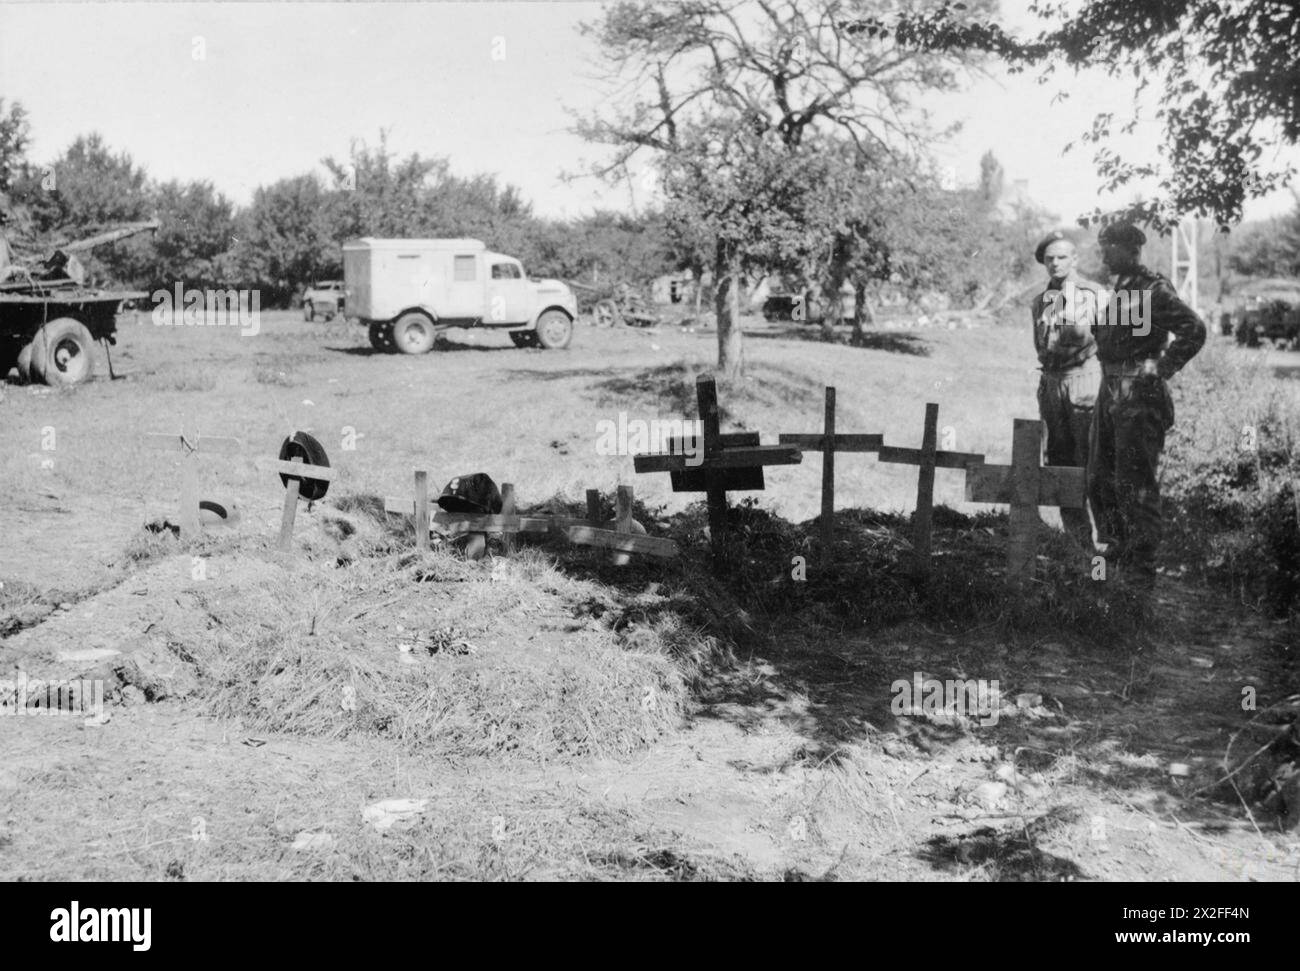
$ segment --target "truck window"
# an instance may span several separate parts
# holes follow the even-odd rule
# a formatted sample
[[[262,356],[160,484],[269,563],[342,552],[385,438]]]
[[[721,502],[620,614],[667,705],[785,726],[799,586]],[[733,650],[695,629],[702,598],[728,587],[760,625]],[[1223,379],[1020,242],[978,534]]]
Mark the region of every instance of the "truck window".
[[[498,263],[493,264],[491,274],[493,279],[520,279],[522,278],[518,267],[513,264],[507,263]]]
[[[476,278],[475,268],[476,258],[472,255],[455,255],[454,260],[454,266],[453,281],[458,282],[473,282]]]

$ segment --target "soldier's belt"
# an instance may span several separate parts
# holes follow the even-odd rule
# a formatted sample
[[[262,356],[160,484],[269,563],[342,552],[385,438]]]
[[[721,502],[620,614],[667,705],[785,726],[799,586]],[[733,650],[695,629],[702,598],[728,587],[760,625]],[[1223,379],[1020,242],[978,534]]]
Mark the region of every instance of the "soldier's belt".
[[[1040,366],[1040,371],[1045,375],[1056,377],[1065,377],[1073,375],[1095,373],[1098,369],[1098,360],[1094,357],[1090,357],[1079,363],[1060,367]]]

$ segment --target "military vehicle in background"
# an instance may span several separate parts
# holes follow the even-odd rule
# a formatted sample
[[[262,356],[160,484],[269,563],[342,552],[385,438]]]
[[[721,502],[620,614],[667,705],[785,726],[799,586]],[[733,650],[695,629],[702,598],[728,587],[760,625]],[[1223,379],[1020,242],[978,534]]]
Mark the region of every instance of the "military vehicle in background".
[[[161,225],[158,220],[130,223],[82,240],[60,245],[41,258],[25,260],[14,256],[6,236],[0,236],[0,377],[5,377],[16,364],[21,379],[55,386],[74,385],[89,379],[94,373],[93,343],[102,341],[111,376],[112,369],[107,347],[116,343],[116,317],[125,301],[148,297],[146,292],[105,289],[86,285],[86,270],[76,254],[147,231],[156,231]]]
[[[564,349],[570,341],[578,304],[572,290],[559,279],[529,280],[518,259],[488,250],[482,241],[471,239],[386,239],[362,238],[343,244],[346,314],[368,328],[370,342],[376,350],[418,354],[432,350],[440,333],[450,327],[490,327],[505,330],[516,346]]]
[[[302,306],[305,321],[314,321],[317,315],[322,315],[328,321],[344,311],[345,297],[345,283],[339,279],[314,284],[305,291],[302,298]]]
[[[1229,300],[1229,308],[1221,317],[1221,327],[1224,334],[1233,334],[1237,342],[1253,348],[1269,342],[1277,347],[1300,348],[1300,280],[1281,278],[1270,278],[1251,281],[1240,286]]]

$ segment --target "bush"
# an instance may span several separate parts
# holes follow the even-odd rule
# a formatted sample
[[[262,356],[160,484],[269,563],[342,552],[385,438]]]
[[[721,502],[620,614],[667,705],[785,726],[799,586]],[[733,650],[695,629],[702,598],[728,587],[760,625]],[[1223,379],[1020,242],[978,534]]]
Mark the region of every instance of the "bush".
[[[1169,436],[1163,472],[1166,513],[1165,557],[1170,563],[1203,578],[1227,584],[1245,600],[1266,605],[1279,615],[1293,614],[1300,606],[1300,530],[1297,525],[1300,467],[1294,448],[1300,436],[1300,406],[1283,383],[1270,374],[1261,356],[1242,354],[1213,341],[1173,383],[1179,420]]]

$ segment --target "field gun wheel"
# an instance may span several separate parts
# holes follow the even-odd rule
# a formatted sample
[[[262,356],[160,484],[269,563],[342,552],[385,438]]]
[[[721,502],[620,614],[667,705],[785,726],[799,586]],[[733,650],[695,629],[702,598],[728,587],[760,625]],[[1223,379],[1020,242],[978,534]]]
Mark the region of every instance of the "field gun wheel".
[[[39,380],[51,386],[70,386],[84,382],[92,376],[94,368],[93,347],[94,341],[88,329],[75,318],[65,317],[48,322],[39,329],[30,345],[30,373],[32,381]]]
[[[621,322],[621,315],[616,305],[611,301],[606,300],[598,303],[594,306],[593,311],[596,326],[603,327],[611,327]]]

